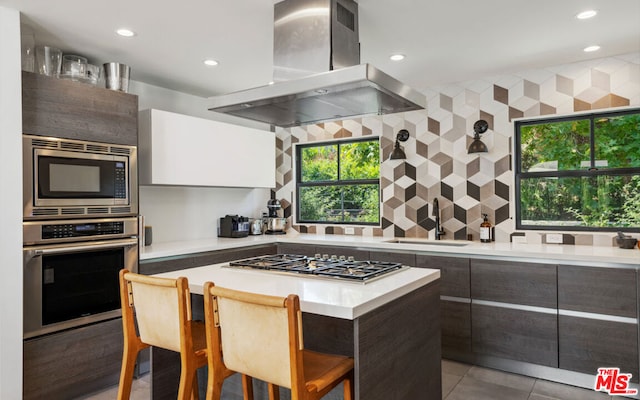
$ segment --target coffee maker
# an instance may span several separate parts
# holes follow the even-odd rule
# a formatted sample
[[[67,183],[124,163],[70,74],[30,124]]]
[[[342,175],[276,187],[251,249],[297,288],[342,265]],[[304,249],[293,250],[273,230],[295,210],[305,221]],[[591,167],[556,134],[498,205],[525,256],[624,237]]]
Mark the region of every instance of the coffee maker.
[[[281,209],[282,209],[280,201],[276,199],[270,199],[267,204],[268,212],[268,216],[263,216],[263,224],[266,230],[265,233],[268,234],[285,234],[286,224],[286,218],[281,217]]]

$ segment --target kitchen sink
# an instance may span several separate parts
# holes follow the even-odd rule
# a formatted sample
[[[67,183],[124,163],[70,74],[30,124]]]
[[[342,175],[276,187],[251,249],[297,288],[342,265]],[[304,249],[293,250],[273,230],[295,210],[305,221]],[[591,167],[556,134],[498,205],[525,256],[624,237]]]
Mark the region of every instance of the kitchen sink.
[[[438,241],[434,240],[430,240],[410,239],[398,238],[384,241],[386,243],[407,244],[416,245],[424,245],[445,246],[449,246],[458,247],[467,246],[470,242],[462,241],[444,241],[440,240]]]

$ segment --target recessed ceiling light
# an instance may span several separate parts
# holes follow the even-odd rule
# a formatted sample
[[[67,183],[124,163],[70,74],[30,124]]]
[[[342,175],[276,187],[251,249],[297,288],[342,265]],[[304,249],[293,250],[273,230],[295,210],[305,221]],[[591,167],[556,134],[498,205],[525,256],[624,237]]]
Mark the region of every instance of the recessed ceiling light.
[[[121,36],[126,37],[131,37],[135,36],[135,32],[125,28],[121,28],[116,30],[116,33]]]
[[[589,46],[583,49],[584,52],[592,52],[596,51],[600,49],[600,46],[596,45],[591,45],[593,46]]]
[[[216,60],[210,59],[206,59],[205,61],[204,59],[204,64],[208,66],[217,66],[219,64]]]
[[[406,57],[402,54],[394,54],[390,56],[390,59],[393,61],[400,61],[404,59]]]
[[[595,10],[588,10],[581,12],[575,16],[577,17],[575,18],[583,20],[584,19],[588,19],[593,17],[597,15],[597,11]]]

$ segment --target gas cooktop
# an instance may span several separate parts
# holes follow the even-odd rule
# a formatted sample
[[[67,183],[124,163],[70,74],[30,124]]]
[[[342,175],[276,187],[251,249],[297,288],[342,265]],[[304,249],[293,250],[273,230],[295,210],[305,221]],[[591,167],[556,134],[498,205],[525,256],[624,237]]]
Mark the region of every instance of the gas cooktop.
[[[309,276],[329,278],[366,283],[392,272],[398,271],[404,268],[400,263],[377,261],[357,261],[350,257],[349,258],[332,256],[332,257],[316,255],[316,257],[288,254],[276,254],[249,258],[230,262],[229,267],[244,268],[298,274]]]

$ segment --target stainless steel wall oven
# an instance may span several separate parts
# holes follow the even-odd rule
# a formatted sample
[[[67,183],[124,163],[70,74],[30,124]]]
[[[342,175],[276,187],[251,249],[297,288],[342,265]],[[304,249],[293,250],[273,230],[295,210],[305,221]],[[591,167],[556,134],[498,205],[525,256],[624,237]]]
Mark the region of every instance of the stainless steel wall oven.
[[[28,338],[104,320],[120,316],[118,273],[122,268],[137,272],[138,260],[137,217],[119,218],[42,221],[24,221],[24,337]]]

